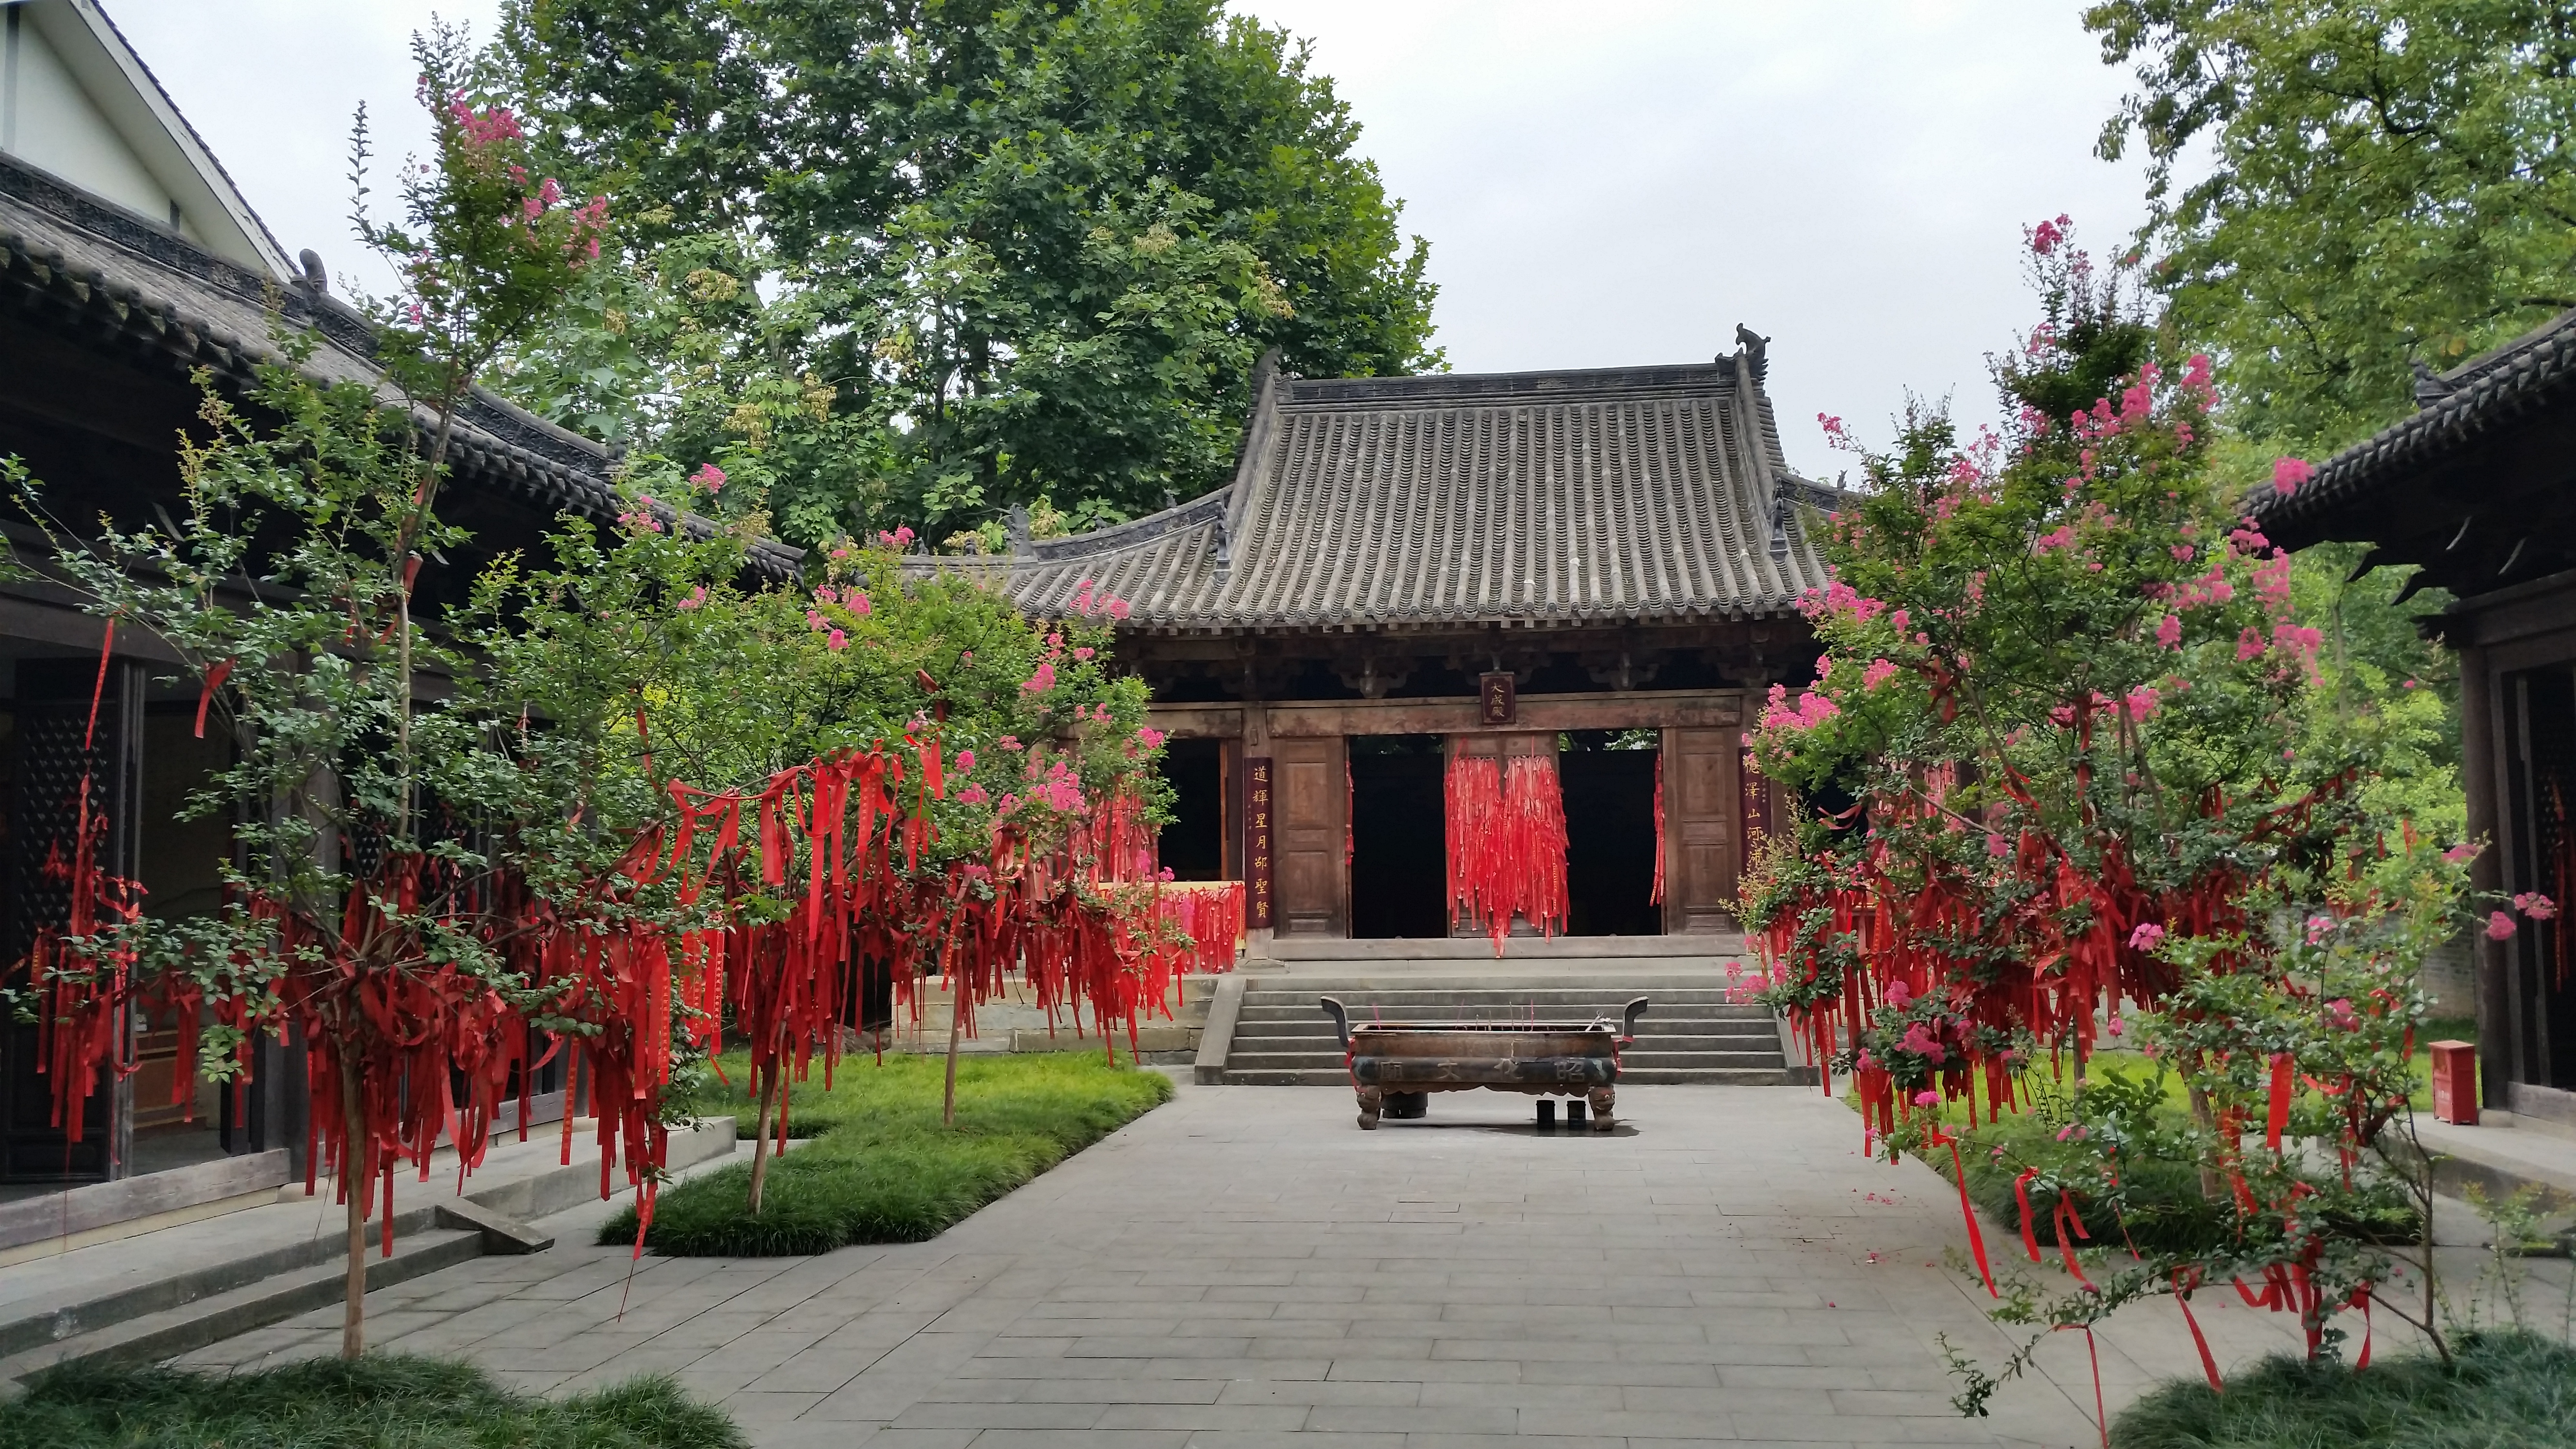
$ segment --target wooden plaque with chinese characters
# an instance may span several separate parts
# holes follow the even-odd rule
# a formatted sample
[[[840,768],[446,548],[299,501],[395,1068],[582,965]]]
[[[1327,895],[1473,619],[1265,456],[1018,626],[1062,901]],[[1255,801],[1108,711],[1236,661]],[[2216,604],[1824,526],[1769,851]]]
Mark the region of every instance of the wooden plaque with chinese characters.
[[[1273,925],[1273,760],[1268,756],[1245,758],[1244,763],[1243,844],[1244,876],[1247,886],[1246,929],[1270,929]]]

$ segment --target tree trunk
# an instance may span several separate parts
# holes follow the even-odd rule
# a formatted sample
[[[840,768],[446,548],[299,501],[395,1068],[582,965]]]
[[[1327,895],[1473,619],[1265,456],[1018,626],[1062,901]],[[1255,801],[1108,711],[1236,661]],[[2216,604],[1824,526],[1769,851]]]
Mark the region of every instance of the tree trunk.
[[[2187,1088],[2191,1114],[2195,1123],[2215,1135],[2215,1122],[2205,1090],[2197,1086]],[[2199,1186],[2205,1200],[2215,1202],[2222,1200],[2223,1188],[2214,1162],[2205,1160],[2198,1165]]]
[[[346,1200],[346,1268],[342,1358],[354,1360],[363,1354],[363,1300],[366,1289],[364,1186],[371,1180],[366,1143],[363,1105],[360,1095],[360,1076],[354,1054],[344,1050],[340,1062],[344,1141],[340,1179]]]
[[[780,1077],[780,1065],[773,1062],[763,1074],[756,1121],[755,1148],[750,1178],[749,1211],[756,1217],[761,1211],[765,1178],[768,1165],[771,1128],[771,1112]]]
[[[953,999],[952,1022],[946,1060],[943,1111],[943,1124],[953,1126],[956,1095],[956,1079],[961,1037],[967,1011],[967,998],[960,975],[953,969],[950,973]]]

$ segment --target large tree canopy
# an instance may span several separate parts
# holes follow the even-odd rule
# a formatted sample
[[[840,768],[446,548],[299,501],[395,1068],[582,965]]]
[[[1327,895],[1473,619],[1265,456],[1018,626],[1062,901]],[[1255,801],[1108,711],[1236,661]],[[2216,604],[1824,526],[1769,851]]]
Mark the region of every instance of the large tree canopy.
[[[715,458],[763,497],[777,529],[803,542],[906,520],[939,537],[1027,502],[1089,521],[1127,516],[1219,482],[1236,450],[1254,359],[1276,345],[1290,369],[1314,375],[1368,375],[1434,368],[1425,243],[1406,237],[1346,108],[1287,33],[1224,14],[1216,0],[1099,0],[1031,6],[956,0],[509,0],[490,80],[536,118],[556,166],[617,197],[640,241],[590,301],[591,325],[512,360],[510,384],[536,407],[676,457]]]
[[[2444,368],[2576,304],[2576,11],[2546,0],[2107,0],[2085,11],[2109,64],[2134,64],[2137,89],[2102,132],[2101,153],[2116,160],[2136,140],[2151,157],[2151,217],[2144,234],[2181,333],[2224,354],[2238,424],[2251,434],[2324,447],[2351,441],[2407,409],[2410,362]]]

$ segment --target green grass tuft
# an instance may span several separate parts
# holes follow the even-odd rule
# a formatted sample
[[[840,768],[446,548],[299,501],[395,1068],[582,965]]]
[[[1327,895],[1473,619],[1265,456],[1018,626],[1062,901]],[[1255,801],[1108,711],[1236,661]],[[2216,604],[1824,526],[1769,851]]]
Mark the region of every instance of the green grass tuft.
[[[2408,1449],[2511,1449],[2576,1442],[2576,1349],[2529,1334],[2507,1333],[2461,1338],[2454,1342],[2456,1366],[2447,1368],[2431,1354],[2384,1358],[2359,1372],[2339,1363],[2273,1357],[2228,1378],[2222,1395],[2196,1379],[2176,1381],[2146,1395],[2115,1417],[2109,1438],[2115,1449],[2340,1449],[2344,1446],[2404,1446]]]
[[[506,1392],[471,1365],[406,1356],[372,1355],[352,1363],[331,1358],[236,1374],[201,1374],[159,1367],[71,1368],[49,1371],[29,1381],[27,1396],[0,1409],[0,1449],[452,1449],[501,1449],[505,1446],[544,1445],[548,1449],[742,1449],[747,1441],[724,1413],[691,1400],[668,1378],[644,1377],[592,1394],[551,1401]]]
[[[784,1256],[817,1254],[850,1244],[925,1241],[1171,1097],[1173,1084],[1161,1073],[1114,1065],[1093,1053],[978,1055],[960,1061],[956,1126],[940,1122],[944,1059],[909,1055],[844,1061],[827,1092],[818,1067],[811,1082],[792,1086],[787,1128],[797,1141],[770,1168],[760,1216],[747,1211],[749,1163],[742,1160],[662,1192],[646,1246],[674,1256]],[[691,1104],[703,1114],[733,1113],[746,1139],[755,1131],[756,1104],[745,1103],[737,1090]],[[602,1225],[602,1244],[632,1243],[636,1225],[631,1207]],[[728,1056],[723,1067],[736,1084],[747,1080],[747,1062]]]

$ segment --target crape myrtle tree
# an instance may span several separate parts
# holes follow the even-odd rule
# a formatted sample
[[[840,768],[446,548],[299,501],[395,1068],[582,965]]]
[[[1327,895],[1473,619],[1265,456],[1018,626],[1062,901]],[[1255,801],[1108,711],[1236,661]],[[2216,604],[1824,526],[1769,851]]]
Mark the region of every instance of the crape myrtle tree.
[[[545,124],[550,166],[618,199],[622,246],[576,300],[583,326],[552,333],[508,358],[500,385],[541,411],[672,455],[716,459],[737,482],[728,509],[764,510],[782,536],[802,544],[909,523],[940,543],[998,545],[1012,504],[1073,527],[1130,516],[1215,485],[1232,462],[1256,357],[1277,346],[1289,370],[1334,377],[1435,368],[1424,243],[1406,238],[1345,105],[1291,37],[1202,0],[1101,0],[1032,6],[875,0],[513,0],[487,64],[496,83]]]
[[[278,324],[276,360],[237,404],[207,380],[201,432],[181,445],[182,506],[143,530],[53,528],[53,565],[114,628],[148,629],[184,659],[213,725],[239,738],[238,763],[191,799],[190,813],[241,820],[225,909],[193,920],[142,919],[132,886],[96,869],[97,823],[76,833],[72,921],[39,944],[18,1001],[44,1028],[60,1119],[77,1131],[80,1099],[122,1061],[117,1024],[140,1005],[214,1022],[184,1048],[180,1078],[244,1079],[253,1035],[293,1031],[304,1041],[318,1140],[347,1206],[346,1354],[363,1348],[364,1228],[381,1191],[390,1253],[392,1171],[450,1140],[472,1167],[506,1095],[564,1050],[598,1121],[603,1168],[621,1156],[648,1227],[675,1074],[689,1075],[729,1020],[750,1035],[768,1101],[819,1050],[829,1070],[863,961],[909,982],[945,970],[963,1011],[1023,960],[1045,998],[1130,1024],[1194,958],[1155,887],[1150,828],[1159,804],[1141,684],[1111,676],[1102,631],[1127,605],[1089,590],[1066,625],[1036,625],[966,578],[902,573],[903,533],[828,550],[810,587],[743,589],[746,539],[691,514],[725,491],[721,467],[633,457],[612,530],[567,518],[544,560],[501,559],[431,631],[412,608],[421,559],[466,542],[434,506],[457,408],[490,358],[552,320],[548,306],[598,261],[604,204],[575,205],[533,167],[516,115],[466,93],[450,33],[418,46],[437,150],[405,167],[400,222],[361,228],[397,265],[401,290],[379,303],[382,387],[310,378],[311,341]],[[11,464],[23,498],[48,521],[41,485]]]
[[[1931,1156],[1967,1184],[1954,1118],[2026,1108],[2029,1088],[2067,1069],[2078,1084],[2062,1111],[2076,1163],[1999,1161],[2055,1211],[2019,1235],[2031,1259],[2052,1236],[2065,1279],[1996,1274],[1971,1216],[1976,1266],[2002,1321],[2036,1330],[1997,1374],[1952,1356],[1971,1413],[2058,1327],[2084,1330],[2127,1301],[2235,1281],[2262,1304],[2299,1314],[2313,1350],[2332,1350],[2341,1312],[2377,1305],[2439,1337],[2430,1302],[2396,1290],[2392,1244],[2431,1210],[2408,1108],[2421,955],[2459,929],[2469,844],[2427,833],[2372,781],[2421,724],[2335,706],[2320,670],[2324,634],[2298,617],[2289,560],[2241,512],[2242,486],[2213,465],[2214,370],[2206,355],[2164,360],[2123,273],[2098,269],[2053,220],[2028,233],[2042,320],[1995,368],[2012,423],[1964,443],[1940,416],[1912,416],[1889,451],[1862,451],[1868,487],[1823,525],[1832,580],[1804,602],[1826,651],[1808,691],[1775,689],[1751,746],[1761,769],[1807,803],[1748,873],[1744,911],[1780,978],[1770,995],[1850,1079],[1872,1145]],[[2136,1169],[2151,1159],[2193,1174],[2223,1230],[2189,1250],[2131,1244],[2124,1225],[2157,1212]],[[2090,1068],[2104,1047],[2144,1050],[2148,1075]],[[2085,1202],[2105,1210],[2121,1236],[2085,1247]],[[2309,466],[2283,456],[2273,477],[2296,487]],[[2169,1079],[2185,1108],[2160,1108]]]
[[[69,934],[37,944],[26,1002],[50,1038],[60,1119],[107,1069],[123,1069],[113,1024],[141,1001],[174,1011],[185,1031],[212,1015],[176,1077],[241,1078],[253,1033],[295,1031],[304,1043],[317,1137],[347,1209],[348,1284],[343,1353],[363,1347],[364,1227],[380,1192],[390,1252],[392,1175],[399,1158],[426,1165],[443,1135],[474,1163],[505,1091],[525,1088],[537,1031],[570,1038],[597,1078],[633,1087],[600,1107],[604,1151],[624,1132],[629,1169],[648,1169],[649,1097],[667,1048],[629,1026],[655,989],[649,938],[673,902],[629,869],[637,838],[601,790],[596,754],[577,733],[526,729],[523,705],[499,714],[477,691],[425,708],[414,687],[423,675],[472,680],[478,664],[415,617],[414,591],[423,561],[466,540],[435,508],[458,407],[493,354],[536,325],[598,251],[605,204],[575,203],[535,170],[513,115],[466,97],[456,36],[442,31],[415,40],[434,150],[403,167],[398,221],[360,228],[397,269],[399,291],[378,305],[384,387],[310,378],[311,338],[277,323],[275,356],[238,403],[204,375],[200,427],[179,443],[181,505],[137,529],[50,527],[54,567],[109,627],[153,633],[184,661],[214,724],[239,738],[237,761],[191,799],[190,814],[239,821],[223,909],[178,921],[141,918],[131,886],[100,874],[87,828],[68,870],[75,903]],[[39,482],[9,466],[35,517],[51,522]]]

